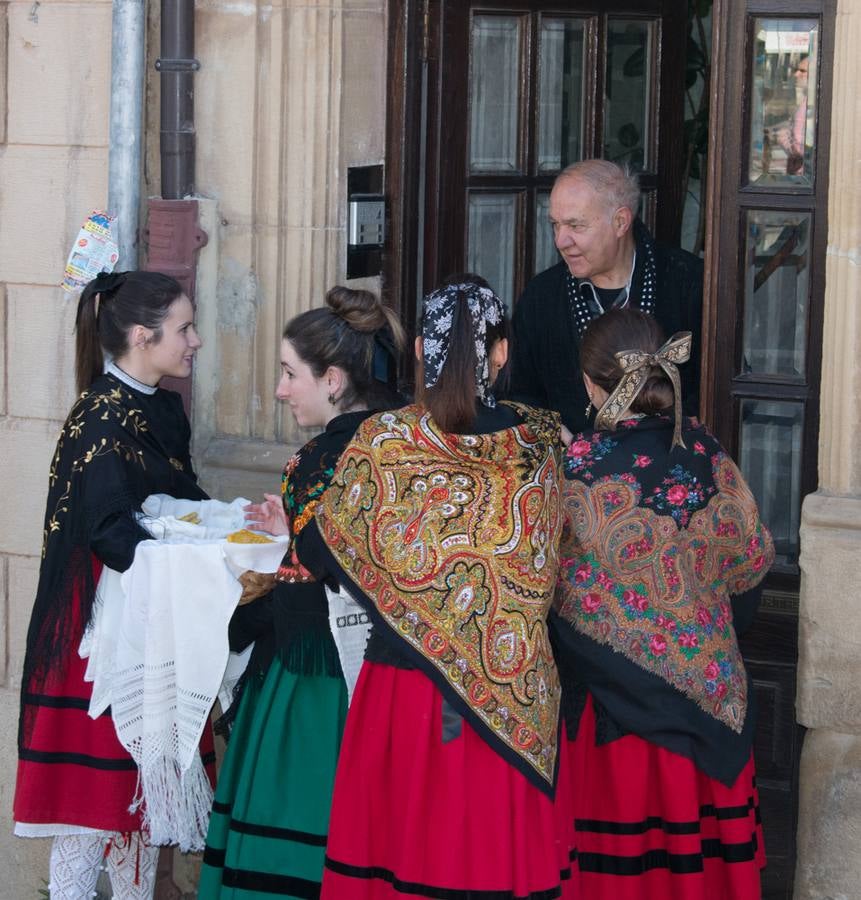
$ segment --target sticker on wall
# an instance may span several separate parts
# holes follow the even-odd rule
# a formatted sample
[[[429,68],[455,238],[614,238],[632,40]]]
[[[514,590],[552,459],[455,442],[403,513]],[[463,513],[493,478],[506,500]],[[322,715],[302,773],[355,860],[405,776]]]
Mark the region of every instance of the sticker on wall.
[[[118,242],[115,217],[94,209],[81,226],[66,263],[62,285],[63,289],[72,293],[80,293],[86,284],[101,272],[112,272],[118,260]]]

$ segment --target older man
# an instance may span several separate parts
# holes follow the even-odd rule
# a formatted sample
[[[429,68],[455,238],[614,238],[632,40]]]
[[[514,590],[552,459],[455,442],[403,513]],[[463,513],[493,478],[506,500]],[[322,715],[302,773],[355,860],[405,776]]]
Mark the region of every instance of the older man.
[[[695,340],[690,361],[681,370],[685,412],[694,413],[698,408],[703,261],[689,253],[657,244],[636,214],[640,197],[637,179],[615,164],[604,160],[589,160],[571,165],[560,173],[551,192],[549,212],[556,246],[563,261],[534,277],[528,284],[515,308],[512,394],[516,399],[559,411],[566,426],[576,433],[586,422],[587,397],[579,369],[579,342],[589,322],[609,309],[631,305],[656,316],[668,336],[677,331],[691,331]]]

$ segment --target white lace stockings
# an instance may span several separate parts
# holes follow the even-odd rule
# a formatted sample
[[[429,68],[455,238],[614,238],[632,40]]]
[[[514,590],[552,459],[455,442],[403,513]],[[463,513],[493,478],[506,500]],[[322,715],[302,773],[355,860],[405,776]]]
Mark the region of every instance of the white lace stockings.
[[[117,833],[94,832],[85,834],[62,835],[54,838],[50,861],[50,900],[88,900],[96,895],[96,885],[100,871],[106,870],[110,878],[114,900],[151,900],[155,885],[159,848],[150,846],[141,832]]]

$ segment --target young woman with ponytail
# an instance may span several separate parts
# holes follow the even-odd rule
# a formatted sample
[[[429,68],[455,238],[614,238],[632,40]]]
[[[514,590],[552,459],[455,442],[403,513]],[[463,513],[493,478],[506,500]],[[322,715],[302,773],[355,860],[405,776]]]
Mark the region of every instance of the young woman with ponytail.
[[[92,721],[87,714],[92,685],[84,681],[85,661],[78,657],[78,646],[94,612],[97,584],[103,564],[122,572],[132,564],[137,543],[151,537],[134,517],[146,496],[157,492],[188,499],[203,499],[189,455],[190,428],[178,394],[157,387],[162,376],[187,377],[200,342],[194,327],[194,308],[175,279],[156,273],[137,271],[96,276],[81,293],[76,320],[76,378],[80,394],[62,428],[50,469],[39,582],[28,633],[22,683],[17,783],[14,803],[15,833],[24,837],[53,836],[49,890],[53,900],[76,900],[93,895],[100,865],[107,864],[115,897],[145,900],[153,895],[158,851],[141,831],[141,814],[128,812],[138,783],[135,763],[118,741],[109,712]],[[207,732],[201,750],[212,774],[212,737]]]
[[[367,291],[336,287],[327,293],[326,304],[291,319],[284,331],[281,352],[282,373],[275,397],[288,406],[298,425],[321,430],[288,461],[283,474],[281,497],[267,495],[264,503],[250,505],[247,518],[257,527],[275,533],[291,533],[292,538],[271,593],[238,608],[231,623],[230,636],[234,650],[256,641],[240,696],[229,712],[237,710],[214,801],[198,894],[210,900],[270,897],[319,897],[333,783],[347,706],[347,690],[329,623],[325,587],[304,566],[295,544],[324,494],[341,452],[373,409],[386,409],[400,404],[393,387],[404,336],[394,313]]]
[[[461,275],[425,298],[417,345],[417,403],[366,419],[343,454],[313,519],[299,537],[299,551],[310,570],[338,581],[368,612],[373,627],[348,715],[335,784],[322,893],[324,900],[392,900],[396,898],[493,898],[497,900],[547,900],[563,896],[569,872],[567,786],[556,781],[568,771],[559,754],[560,686],[545,626],[559,567],[558,416],[495,401],[493,385],[508,356],[503,304],[481,278]]]

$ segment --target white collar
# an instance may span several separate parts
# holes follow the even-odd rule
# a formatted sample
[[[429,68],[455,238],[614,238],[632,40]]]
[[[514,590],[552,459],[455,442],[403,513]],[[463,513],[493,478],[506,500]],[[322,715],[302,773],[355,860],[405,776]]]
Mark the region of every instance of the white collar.
[[[104,373],[112,375],[131,388],[147,395],[152,395],[157,391],[157,387],[143,383],[139,381],[121,369],[111,360],[106,360],[104,367]]]

